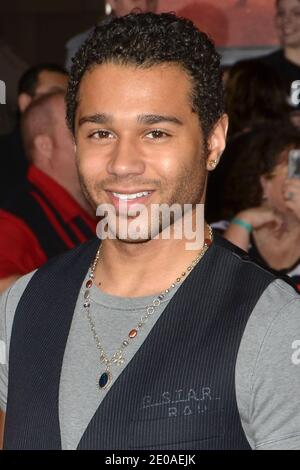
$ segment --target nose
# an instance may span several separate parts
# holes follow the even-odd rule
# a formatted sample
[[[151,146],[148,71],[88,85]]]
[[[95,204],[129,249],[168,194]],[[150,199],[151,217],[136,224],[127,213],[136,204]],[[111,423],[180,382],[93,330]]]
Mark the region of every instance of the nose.
[[[112,153],[110,158],[107,164],[107,170],[108,174],[116,176],[120,178],[124,178],[143,174],[145,170],[145,163],[142,156],[142,152],[139,148],[136,142],[132,140],[128,137],[123,137],[125,138],[120,138]]]

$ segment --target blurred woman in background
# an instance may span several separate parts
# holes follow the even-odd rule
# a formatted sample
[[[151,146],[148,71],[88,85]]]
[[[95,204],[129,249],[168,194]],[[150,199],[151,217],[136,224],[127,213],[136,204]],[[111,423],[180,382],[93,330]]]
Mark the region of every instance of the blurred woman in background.
[[[224,193],[228,178],[237,159],[244,159],[244,152],[247,152],[248,134],[255,126],[262,125],[272,122],[284,121],[289,122],[290,118],[284,87],[280,77],[268,66],[257,60],[240,61],[227,72],[227,77],[225,81],[225,108],[229,118],[229,137],[225,151],[216,169],[209,174],[207,196],[206,217],[209,223],[220,219],[223,201]]]
[[[300,177],[289,177],[289,151],[295,149],[300,149],[300,133],[293,127],[280,124],[271,124],[257,129],[248,134],[249,141],[243,159],[238,159],[235,164],[226,189],[224,200],[224,216],[228,221],[234,215],[224,234],[225,238],[243,249],[266,266],[282,274],[286,274],[293,278],[300,291]]]

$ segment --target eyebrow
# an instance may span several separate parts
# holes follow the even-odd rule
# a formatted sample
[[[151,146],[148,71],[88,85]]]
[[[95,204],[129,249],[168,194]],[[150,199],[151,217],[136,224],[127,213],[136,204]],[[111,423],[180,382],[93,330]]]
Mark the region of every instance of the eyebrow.
[[[140,115],[136,118],[139,123],[148,125],[157,124],[163,122],[168,122],[173,123],[177,125],[183,125],[183,123],[181,120],[174,116],[164,115],[150,114],[146,114],[144,115]]]
[[[137,122],[141,124],[151,125],[166,122],[172,123],[178,125],[183,125],[183,122],[175,116],[166,115],[150,114],[137,115]],[[79,127],[86,123],[103,124],[113,124],[113,116],[109,114],[103,113],[97,113],[95,114],[81,117],[78,122]]]
[[[86,123],[105,124],[110,124],[113,122],[113,118],[112,115],[103,113],[96,113],[96,114],[85,116],[84,116],[79,119],[79,124],[78,122],[79,127]]]

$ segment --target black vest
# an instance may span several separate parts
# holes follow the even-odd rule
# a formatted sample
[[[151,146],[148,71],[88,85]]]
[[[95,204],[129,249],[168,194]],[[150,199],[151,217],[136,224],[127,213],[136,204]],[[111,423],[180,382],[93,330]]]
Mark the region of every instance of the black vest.
[[[269,284],[275,279],[274,275],[252,263],[247,254],[215,235],[215,242],[175,294],[139,350],[113,385],[93,417],[80,441],[78,449],[250,449],[249,445],[241,425],[235,393],[235,366],[240,343],[246,324],[259,298]],[[89,266],[95,255],[99,241],[94,240],[67,253],[38,270],[27,287],[18,305],[13,326],[9,358],[9,387],[4,440],[4,449],[61,449],[58,404],[60,375],[66,343],[79,290]]]
[[[43,193],[33,183],[26,183],[17,190],[1,205],[1,209],[6,211],[23,220],[34,234],[48,259],[65,252],[70,248],[60,236],[40,204],[34,196],[35,193],[43,202],[51,213],[57,225],[61,230],[74,246],[79,245],[81,241],[75,232],[63,219],[60,214]],[[77,228],[85,238],[87,240],[92,239],[95,235],[93,232],[81,217],[77,216],[73,221]]]

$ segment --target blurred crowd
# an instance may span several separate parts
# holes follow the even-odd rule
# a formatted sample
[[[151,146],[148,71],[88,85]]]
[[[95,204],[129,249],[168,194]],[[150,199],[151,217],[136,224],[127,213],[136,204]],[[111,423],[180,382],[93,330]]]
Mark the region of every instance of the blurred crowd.
[[[262,264],[282,275],[288,275],[300,290],[300,127],[300,3],[296,0],[277,0],[275,20],[281,47],[270,55],[251,60],[238,62],[224,72],[226,110],[229,116],[229,134],[226,148],[216,169],[209,175],[206,211],[207,219],[230,241],[245,250]]]
[[[275,21],[281,48],[269,55],[237,63],[223,70],[226,108],[230,122],[227,146],[217,167],[209,174],[206,203],[206,218],[224,237],[245,250],[267,267],[290,277],[300,290],[300,2],[296,0],[277,0]],[[93,237],[95,233],[96,221],[93,210],[85,199],[81,191],[76,169],[74,144],[65,122],[65,105],[64,100],[72,58],[92,29],[70,39],[66,45],[66,68],[53,64],[40,64],[27,70],[20,79],[18,89],[18,123],[11,133],[0,136],[0,156],[5,155],[6,164],[2,165],[0,191],[0,292],[17,278],[35,269],[57,254]],[[135,8],[141,11],[156,11],[157,0],[112,0],[106,3],[109,8],[103,21],[108,22],[113,15],[125,15]]]

